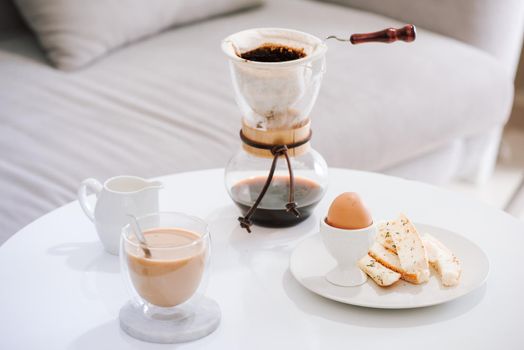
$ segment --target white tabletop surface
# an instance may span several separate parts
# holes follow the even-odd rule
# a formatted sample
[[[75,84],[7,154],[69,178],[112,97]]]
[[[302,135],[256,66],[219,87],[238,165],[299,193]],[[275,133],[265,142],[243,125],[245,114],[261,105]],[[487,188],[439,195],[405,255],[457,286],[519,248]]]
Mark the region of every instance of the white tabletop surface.
[[[131,338],[118,328],[118,311],[129,297],[120,276],[118,258],[104,252],[93,227],[75,201],[40,218],[17,233],[0,248],[0,349],[307,349],[523,349],[522,337],[524,324],[524,275],[523,271],[524,223],[500,211],[464,197],[431,186],[377,174],[330,169],[330,189],[312,217],[294,228],[283,230],[256,227],[252,235],[238,228],[237,210],[227,195],[223,183],[223,169],[164,176],[165,188],[161,195],[161,210],[180,211],[201,217],[209,222],[214,246],[212,271],[207,293],[220,304],[224,316],[219,329],[208,337],[192,343],[173,345],[148,344]],[[361,308],[327,300],[304,289],[292,277],[288,268],[289,253],[301,239],[316,232],[320,218],[333,198],[342,191],[355,191],[361,194],[376,220],[393,217],[402,211],[415,221],[443,227],[462,234],[479,245],[488,255],[491,265],[490,276],[486,285],[471,294],[444,305],[414,310],[385,310]]]

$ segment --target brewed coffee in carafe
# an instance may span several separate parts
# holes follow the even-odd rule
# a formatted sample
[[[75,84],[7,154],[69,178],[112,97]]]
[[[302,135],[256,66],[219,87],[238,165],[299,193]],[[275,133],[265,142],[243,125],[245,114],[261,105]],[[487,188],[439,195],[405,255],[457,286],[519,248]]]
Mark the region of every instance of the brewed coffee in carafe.
[[[310,179],[296,176],[294,180],[295,182],[295,199],[300,216],[290,215],[285,206],[288,200],[289,186],[289,176],[273,176],[272,183],[252,217],[253,223],[263,226],[272,227],[287,227],[292,226],[304,220],[311,215],[313,210],[323,196],[323,188],[316,182]],[[266,176],[257,176],[248,178],[237,183],[231,188],[231,196],[236,205],[239,207],[243,215],[247,214],[261,192],[267,178]]]

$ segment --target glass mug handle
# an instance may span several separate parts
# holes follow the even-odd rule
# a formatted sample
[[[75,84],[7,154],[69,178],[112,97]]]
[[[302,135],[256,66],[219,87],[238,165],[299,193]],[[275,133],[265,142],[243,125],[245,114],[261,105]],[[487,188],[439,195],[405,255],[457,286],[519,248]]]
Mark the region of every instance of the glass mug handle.
[[[94,207],[88,202],[87,197],[87,190],[88,188],[93,191],[98,200],[99,195],[103,188],[103,185],[97,180],[93,178],[89,178],[82,181],[77,193],[79,203],[84,212],[89,219],[94,222],[95,217],[94,216]]]

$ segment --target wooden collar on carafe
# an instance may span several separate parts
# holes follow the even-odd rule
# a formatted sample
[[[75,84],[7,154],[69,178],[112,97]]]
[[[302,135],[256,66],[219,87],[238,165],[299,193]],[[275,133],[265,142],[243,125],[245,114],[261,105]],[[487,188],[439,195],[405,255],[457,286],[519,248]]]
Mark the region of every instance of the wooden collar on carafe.
[[[310,120],[309,118],[292,128],[263,130],[254,128],[246,124],[244,120],[242,120],[242,133],[244,137],[255,143],[271,146],[278,145],[289,145],[298,143],[309,139],[311,135],[310,124]],[[256,156],[271,158],[274,156],[269,149],[263,149],[251,146],[244,142],[242,145],[244,150],[249,153]],[[297,147],[289,148],[288,153],[289,156],[299,156],[309,151],[311,143],[307,142]]]

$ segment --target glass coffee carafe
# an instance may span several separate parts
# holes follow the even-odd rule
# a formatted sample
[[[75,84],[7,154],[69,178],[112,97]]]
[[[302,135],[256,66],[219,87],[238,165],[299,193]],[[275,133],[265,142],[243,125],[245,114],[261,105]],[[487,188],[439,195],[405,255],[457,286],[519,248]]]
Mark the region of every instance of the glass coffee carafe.
[[[322,156],[310,146],[311,130],[310,112],[316,100],[325,68],[325,55],[327,48],[322,40],[306,33],[287,29],[271,28],[263,28],[243,31],[230,36],[223,41],[222,48],[228,57],[236,101],[242,114],[240,137],[243,146],[230,160],[225,169],[225,183],[230,196],[240,209],[242,215],[239,219],[241,226],[249,231],[252,224],[273,227],[286,227],[296,225],[307,218],[324,195],[327,187],[327,165]]]

